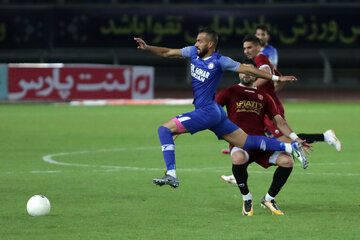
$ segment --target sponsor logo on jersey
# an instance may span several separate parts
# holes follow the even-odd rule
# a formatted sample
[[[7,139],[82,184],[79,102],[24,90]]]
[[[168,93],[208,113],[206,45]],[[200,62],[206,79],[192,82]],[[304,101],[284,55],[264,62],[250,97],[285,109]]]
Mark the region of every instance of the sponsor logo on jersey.
[[[259,100],[263,100],[263,95],[259,94],[257,95]]]
[[[246,100],[242,100],[236,103],[237,108],[236,112],[247,112],[254,113],[258,115],[260,115],[261,111],[263,108],[263,104],[259,102]]]
[[[195,65],[191,64],[191,76],[196,79],[202,82],[206,82],[204,81],[209,78],[210,74],[210,72],[204,70],[198,67],[195,67]]]

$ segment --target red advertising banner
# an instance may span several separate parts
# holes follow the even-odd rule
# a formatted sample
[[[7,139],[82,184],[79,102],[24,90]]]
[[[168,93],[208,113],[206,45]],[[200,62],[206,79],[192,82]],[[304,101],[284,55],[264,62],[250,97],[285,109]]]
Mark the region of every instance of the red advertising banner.
[[[8,64],[8,100],[71,100],[94,99],[153,99],[153,94],[154,71],[153,67],[137,66],[118,66],[96,65],[75,65],[53,64]]]

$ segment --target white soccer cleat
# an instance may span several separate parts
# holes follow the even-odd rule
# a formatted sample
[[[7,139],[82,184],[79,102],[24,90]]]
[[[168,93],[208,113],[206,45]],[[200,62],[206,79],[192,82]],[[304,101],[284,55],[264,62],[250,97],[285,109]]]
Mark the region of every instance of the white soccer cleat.
[[[306,169],[308,167],[309,163],[307,159],[307,157],[304,150],[303,149],[302,144],[300,142],[294,141],[296,142],[291,143],[292,148],[293,146],[293,151],[291,155],[294,161],[299,161],[304,169]]]
[[[335,132],[334,130],[330,129],[331,130],[327,130],[324,134],[325,141],[330,145],[334,146],[339,153],[342,149],[341,141],[336,137]]]
[[[233,175],[229,175],[229,176],[222,175],[221,178],[225,181],[231,184],[233,184],[237,185],[237,184],[236,180]]]

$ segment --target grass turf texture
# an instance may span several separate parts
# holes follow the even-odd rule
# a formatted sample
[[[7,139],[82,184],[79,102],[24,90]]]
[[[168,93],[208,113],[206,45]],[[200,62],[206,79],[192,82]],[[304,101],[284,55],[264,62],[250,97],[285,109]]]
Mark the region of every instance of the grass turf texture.
[[[309,169],[303,170],[297,163],[287,183],[277,197],[278,206],[285,212],[285,216],[273,216],[268,209],[262,209],[259,202],[270,186],[274,167],[266,170],[253,163],[249,169],[249,184],[254,200],[254,217],[241,216],[242,201],[239,189],[220,180],[221,174],[231,174],[231,163],[229,156],[220,154],[220,149],[228,146],[225,142],[217,140],[213,132],[205,131],[192,135],[181,135],[176,141],[177,164],[180,187],[175,189],[165,186],[160,188],[152,183],[152,178],[162,176],[164,167],[156,128],[165,121],[180,113],[193,110],[192,106],[124,106],[80,107],[45,105],[0,105],[0,188],[1,192],[0,205],[1,220],[0,229],[0,239],[158,239],[355,239],[359,239],[359,191],[360,177],[359,140],[360,104],[285,103],[287,120],[297,133],[305,132],[310,133],[322,132],[333,127],[343,144],[343,152],[339,153],[326,143],[314,143],[314,150],[309,159]],[[26,211],[26,202],[33,194],[43,194],[48,197],[52,205],[51,214],[45,217],[29,217]],[[45,155],[58,162],[71,165],[57,165],[44,162]]]

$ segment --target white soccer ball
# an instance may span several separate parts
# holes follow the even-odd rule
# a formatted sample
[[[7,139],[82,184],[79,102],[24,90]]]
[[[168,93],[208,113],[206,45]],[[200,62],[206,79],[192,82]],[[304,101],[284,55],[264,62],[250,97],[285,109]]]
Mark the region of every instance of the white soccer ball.
[[[41,195],[34,195],[28,200],[27,205],[27,211],[30,216],[45,216],[49,214],[50,213],[50,209],[51,207],[50,202],[45,196]]]

